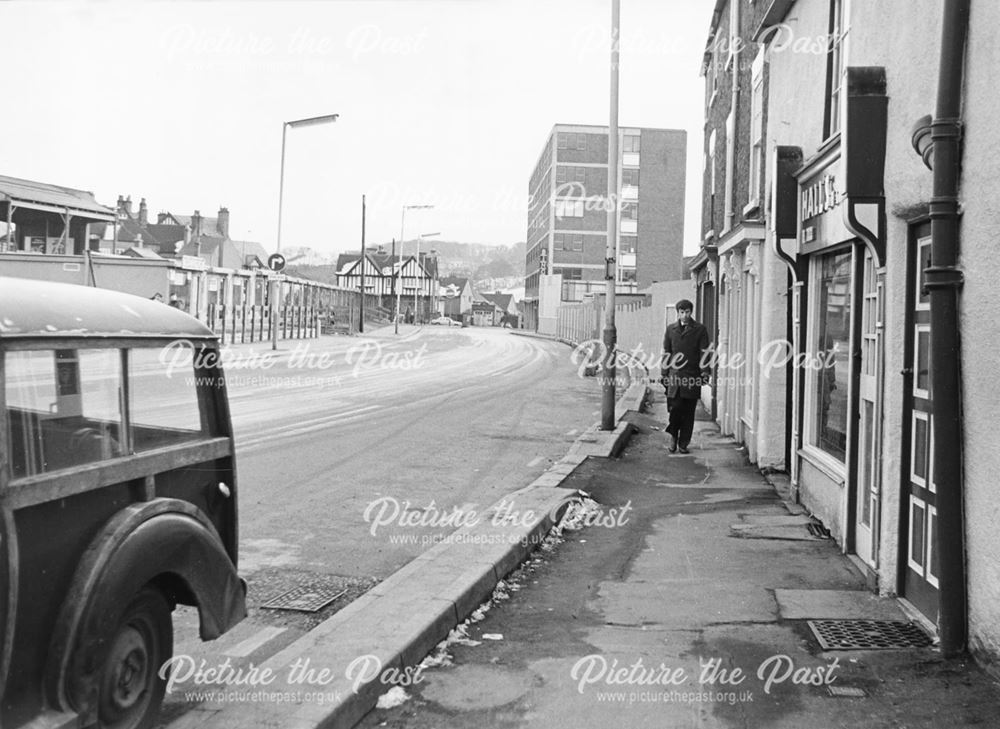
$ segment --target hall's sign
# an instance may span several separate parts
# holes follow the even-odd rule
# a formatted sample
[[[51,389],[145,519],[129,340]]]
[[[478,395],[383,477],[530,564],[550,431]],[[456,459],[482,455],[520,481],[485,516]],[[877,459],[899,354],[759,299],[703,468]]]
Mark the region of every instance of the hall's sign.
[[[801,203],[801,221],[805,222],[823,213],[833,209],[841,202],[841,196],[836,185],[836,176],[832,173],[828,173],[803,189]]]

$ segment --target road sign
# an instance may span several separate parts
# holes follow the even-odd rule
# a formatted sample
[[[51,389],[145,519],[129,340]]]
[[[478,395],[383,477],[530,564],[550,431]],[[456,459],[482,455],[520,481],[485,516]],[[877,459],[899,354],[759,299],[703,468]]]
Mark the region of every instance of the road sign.
[[[273,253],[268,258],[268,266],[272,271],[279,272],[285,268],[286,260],[282,254],[278,253]]]

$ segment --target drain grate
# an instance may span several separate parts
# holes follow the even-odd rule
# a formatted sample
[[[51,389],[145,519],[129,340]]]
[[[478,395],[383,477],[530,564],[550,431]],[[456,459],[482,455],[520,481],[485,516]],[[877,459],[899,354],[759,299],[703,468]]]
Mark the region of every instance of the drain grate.
[[[808,624],[824,650],[869,650],[914,648],[930,646],[932,642],[929,636],[914,623],[901,621],[859,620],[809,620]]]
[[[825,539],[831,538],[831,534],[829,530],[824,527],[821,523],[815,522],[808,522],[807,527],[808,531],[815,537]]]
[[[299,586],[280,595],[261,605],[262,608],[299,611],[304,612],[317,612],[346,593],[346,589]]]

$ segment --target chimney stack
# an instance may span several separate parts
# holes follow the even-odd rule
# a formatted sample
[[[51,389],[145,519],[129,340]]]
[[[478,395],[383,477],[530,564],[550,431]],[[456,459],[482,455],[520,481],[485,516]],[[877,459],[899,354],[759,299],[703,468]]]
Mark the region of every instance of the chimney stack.
[[[131,209],[131,203],[132,205],[130,194],[126,199],[124,203],[125,212],[131,217],[132,210]]]
[[[218,212],[217,225],[218,233],[225,239],[229,239],[229,212],[227,207],[220,207]]]
[[[145,198],[142,198],[139,205],[138,214],[138,222],[140,226],[145,227],[148,223],[148,211],[147,204]]]
[[[201,227],[202,219],[199,210],[195,210],[191,218],[191,232],[192,236],[199,237],[201,234]]]

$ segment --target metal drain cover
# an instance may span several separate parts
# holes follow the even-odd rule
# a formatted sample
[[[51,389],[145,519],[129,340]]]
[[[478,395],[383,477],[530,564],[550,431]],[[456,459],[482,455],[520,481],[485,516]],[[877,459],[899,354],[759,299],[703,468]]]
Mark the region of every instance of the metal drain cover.
[[[861,620],[809,620],[808,624],[824,650],[869,650],[926,647],[932,645],[932,640],[923,630],[913,623],[901,621]]]
[[[831,532],[821,524],[816,522],[810,522],[806,525],[809,532],[815,537],[823,539],[831,539]]]
[[[347,589],[299,586],[288,591],[272,599],[260,607],[264,608],[299,611],[302,612],[317,612],[321,609],[346,593]]]

